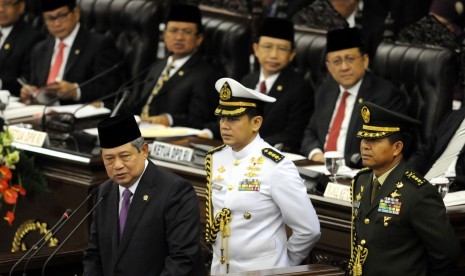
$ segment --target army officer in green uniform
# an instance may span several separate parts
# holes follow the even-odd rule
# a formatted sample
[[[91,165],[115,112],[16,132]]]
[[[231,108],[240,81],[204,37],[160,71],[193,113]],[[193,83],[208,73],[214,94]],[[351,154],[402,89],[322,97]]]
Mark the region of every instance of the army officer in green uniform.
[[[421,176],[407,168],[404,159],[409,153],[412,142],[410,130],[420,122],[404,115],[393,112],[368,102],[364,102],[359,105],[364,124],[357,135],[361,140],[360,149],[364,168],[355,177],[352,183],[352,248],[349,269],[349,275],[379,276],[386,275],[418,276],[423,275],[450,275],[453,271],[457,259],[460,253],[460,246],[453,229],[450,224],[442,198],[434,187]]]

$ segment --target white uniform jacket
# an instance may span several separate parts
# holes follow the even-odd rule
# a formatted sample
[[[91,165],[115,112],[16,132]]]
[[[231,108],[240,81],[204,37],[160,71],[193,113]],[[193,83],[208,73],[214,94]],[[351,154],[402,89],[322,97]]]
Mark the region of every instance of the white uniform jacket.
[[[223,254],[229,258],[229,273],[299,265],[308,254],[320,237],[320,225],[315,211],[307,195],[305,186],[294,164],[258,136],[240,152],[234,152],[231,147],[227,146],[220,150],[213,153],[211,170],[212,178],[212,203],[214,216],[224,208],[229,208],[231,212],[230,233],[228,243],[223,239],[225,250]],[[222,233],[219,231],[217,240],[213,245],[213,258],[211,270],[212,275],[226,273],[226,265],[220,262],[221,255]],[[287,240],[285,224],[292,228],[292,236]]]

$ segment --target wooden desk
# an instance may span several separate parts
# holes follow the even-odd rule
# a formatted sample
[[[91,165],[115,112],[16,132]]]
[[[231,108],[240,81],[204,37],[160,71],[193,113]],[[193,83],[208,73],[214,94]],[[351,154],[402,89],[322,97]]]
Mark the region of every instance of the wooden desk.
[[[292,267],[271,269],[255,271],[251,271],[247,272],[226,274],[232,276],[255,276],[278,275],[305,275],[309,276],[314,275],[323,276],[328,275],[334,276],[338,275],[342,276],[346,274],[341,270],[335,267],[325,265],[317,264],[311,264],[307,265],[304,265]]]
[[[0,275],[8,273],[12,265],[22,256],[23,252],[11,253],[11,244],[15,232],[19,225],[29,219],[36,219],[47,223],[49,228],[58,220],[67,208],[76,208],[94,186],[98,185],[108,178],[99,157],[90,157],[67,154],[57,151],[24,147],[25,150],[32,152],[36,157],[36,162],[42,169],[48,181],[50,192],[33,198],[21,199],[18,205],[16,221],[13,227],[0,227]],[[351,208],[349,203],[314,195],[309,195],[319,217],[322,235],[320,240],[312,251],[310,257],[310,263],[325,264],[345,268],[350,252],[350,216]],[[90,218],[79,229],[50,264],[50,269],[68,267],[72,264],[72,273],[80,274],[82,253],[87,246],[88,234],[90,223]],[[154,160],[155,164],[167,168],[191,181],[198,195],[202,224],[205,224],[205,191],[206,175],[203,168],[193,167],[158,160]],[[456,210],[448,210],[451,222],[462,245],[462,254],[459,263],[459,275],[465,275],[465,215],[463,208]],[[93,202],[89,202],[77,213],[75,218],[56,235],[61,242],[64,238],[91,207]],[[29,263],[29,268],[38,269],[43,265],[44,257],[52,251],[46,249]],[[24,240],[28,249],[40,236],[37,232],[30,232]],[[305,268],[301,267],[282,275],[316,275],[314,274],[298,274],[312,271],[296,271]],[[255,272],[258,273],[277,273],[275,269],[270,271]],[[280,275],[278,274],[242,274],[246,275]],[[60,276],[72,275],[61,272]],[[316,267],[307,266],[308,269]]]

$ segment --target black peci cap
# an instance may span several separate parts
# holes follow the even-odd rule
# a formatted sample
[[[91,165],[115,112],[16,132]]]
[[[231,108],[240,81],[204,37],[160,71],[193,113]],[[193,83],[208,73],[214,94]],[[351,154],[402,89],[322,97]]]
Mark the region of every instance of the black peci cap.
[[[294,26],[292,22],[286,19],[276,18],[269,17],[264,19],[258,34],[258,36],[266,36],[290,41],[294,45]]]
[[[76,6],[76,0],[42,0],[41,6],[42,8],[42,12],[46,12],[55,10],[62,7],[72,5],[72,6]]]
[[[130,142],[142,136],[141,135],[138,125],[133,115],[125,115],[123,116],[116,116],[108,118],[98,123],[98,132],[100,143],[101,148],[115,148]]]
[[[327,32],[327,38],[326,53],[347,49],[353,48],[357,48],[364,49],[360,32],[357,28],[346,28],[342,29],[338,29],[332,30]]]
[[[196,6],[185,4],[173,4],[171,7],[170,12],[168,16],[167,21],[171,21],[188,22],[198,24],[198,25],[200,29],[202,25],[201,18],[201,14],[200,9]]]

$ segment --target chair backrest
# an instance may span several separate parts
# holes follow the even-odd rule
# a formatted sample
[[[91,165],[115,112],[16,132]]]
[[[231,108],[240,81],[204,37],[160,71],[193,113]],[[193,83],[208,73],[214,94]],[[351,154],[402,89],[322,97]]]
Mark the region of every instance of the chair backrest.
[[[81,20],[82,24],[93,32],[100,33],[113,38],[124,59],[126,66],[125,72],[128,79],[132,78],[155,61],[157,52],[159,35],[159,27],[161,12],[159,7],[156,2],[150,1],[128,0],[79,0],[78,4],[81,9]]]
[[[444,115],[452,109],[452,103],[453,91],[458,81],[458,57],[457,53],[449,49],[438,47],[401,44],[397,44],[390,42],[382,42],[378,48],[372,66],[372,70],[378,75],[392,82],[406,92],[410,96],[409,111],[411,116],[417,118],[422,122],[420,138],[424,141],[431,135],[441,122]]]
[[[250,71],[251,37],[251,22],[248,17],[235,14],[230,12],[201,5],[202,16],[202,20],[204,28],[204,37],[203,48],[207,61],[215,67],[222,76],[230,77],[239,80]]]
[[[326,49],[326,30],[311,29],[295,28],[295,42],[297,54],[294,61],[296,67],[296,71],[312,84],[313,88],[316,89],[324,80],[328,75],[325,63],[326,57],[325,53]]]

